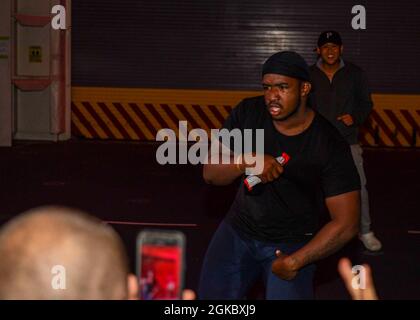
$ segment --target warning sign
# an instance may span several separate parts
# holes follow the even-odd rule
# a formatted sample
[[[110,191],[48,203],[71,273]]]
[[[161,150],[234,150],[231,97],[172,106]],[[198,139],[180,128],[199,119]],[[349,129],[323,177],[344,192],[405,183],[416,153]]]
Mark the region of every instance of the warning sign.
[[[29,49],[29,62],[32,63],[41,63],[42,61],[42,48],[39,46],[30,46]]]

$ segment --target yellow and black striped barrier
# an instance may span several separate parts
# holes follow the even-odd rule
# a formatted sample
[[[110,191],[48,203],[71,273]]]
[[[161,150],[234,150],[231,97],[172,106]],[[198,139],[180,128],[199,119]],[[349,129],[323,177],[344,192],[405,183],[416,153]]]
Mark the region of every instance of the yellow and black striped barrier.
[[[188,129],[199,128],[205,129],[209,133],[210,129],[219,128],[232,109],[242,98],[263,94],[259,91],[224,91],[202,90],[150,89],[79,87],[72,87],[72,135],[92,139],[143,140],[154,141],[159,130],[167,127],[178,133],[178,121],[188,121]],[[374,108],[368,120],[361,130],[360,140],[363,145],[372,146],[401,147],[420,147],[420,95],[407,95],[373,94]]]

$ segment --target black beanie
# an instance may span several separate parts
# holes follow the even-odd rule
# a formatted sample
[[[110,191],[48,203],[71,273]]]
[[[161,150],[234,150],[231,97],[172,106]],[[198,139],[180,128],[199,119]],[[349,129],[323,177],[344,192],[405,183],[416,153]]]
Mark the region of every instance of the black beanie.
[[[306,81],[310,81],[309,68],[307,64],[304,59],[300,55],[295,52],[289,51],[284,51],[276,53],[267,59],[263,66],[262,72],[262,76],[269,73],[278,74],[287,76],[299,79]]]

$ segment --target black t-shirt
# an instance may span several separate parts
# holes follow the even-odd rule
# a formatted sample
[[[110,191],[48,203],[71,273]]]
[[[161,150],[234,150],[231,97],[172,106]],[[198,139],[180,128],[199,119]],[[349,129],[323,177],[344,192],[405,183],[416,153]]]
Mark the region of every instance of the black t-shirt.
[[[266,108],[263,95],[257,97],[244,99],[231,113],[224,123],[223,127],[229,130],[237,128],[241,130],[252,129],[255,138],[255,129],[264,129],[264,153],[277,157],[285,151],[290,157],[289,162],[285,165],[283,174],[277,179],[270,183],[257,185],[250,193],[244,186],[243,179],[227,217],[228,221],[240,231],[257,240],[269,242],[283,241],[288,242],[295,242],[308,240],[316,233],[319,227],[318,222],[325,198],[360,189],[360,179],[352,158],[350,147],[335,128],[324,118],[316,112],[313,121],[305,131],[298,135],[288,136],[279,133],[275,128],[270,115]]]

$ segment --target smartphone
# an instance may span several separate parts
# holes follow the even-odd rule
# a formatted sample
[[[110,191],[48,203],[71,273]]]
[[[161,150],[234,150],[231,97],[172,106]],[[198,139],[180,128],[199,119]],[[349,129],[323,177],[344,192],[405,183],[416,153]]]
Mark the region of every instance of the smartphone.
[[[185,237],[183,233],[178,231],[156,230],[145,230],[138,233],[136,251],[137,261],[137,274],[139,281],[139,298],[143,300],[176,300],[180,299],[184,284],[185,258]]]

